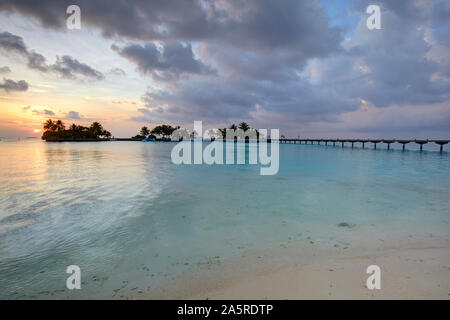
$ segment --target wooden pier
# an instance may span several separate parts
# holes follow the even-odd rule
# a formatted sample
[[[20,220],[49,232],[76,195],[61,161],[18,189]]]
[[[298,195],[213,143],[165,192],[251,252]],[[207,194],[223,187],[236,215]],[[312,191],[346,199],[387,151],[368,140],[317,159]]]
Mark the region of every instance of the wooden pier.
[[[46,142],[100,142],[119,141],[142,141],[142,139],[124,138],[102,138],[94,139],[84,138],[66,139],[52,138],[48,138],[50,139],[45,139]]]
[[[450,143],[450,140],[408,140],[386,139],[299,139],[281,138],[277,141],[282,144],[309,144],[314,145],[316,142],[319,146],[323,143],[326,146],[332,143],[333,145],[340,144],[343,149],[346,143],[351,145],[352,149],[358,142],[364,150],[366,144],[371,143],[376,150],[377,148],[377,144],[383,143],[387,145],[387,149],[389,150],[392,143],[398,143],[402,145],[402,150],[405,150],[406,144],[413,143],[420,145],[420,151],[423,151],[423,145],[429,143],[434,143],[440,146],[440,152],[443,152],[443,146]],[[116,141],[142,141],[142,139],[124,138],[110,138],[106,139],[47,139],[46,142],[93,142]],[[271,143],[271,139],[267,139],[267,143]],[[162,140],[162,141],[171,141],[170,139]],[[161,140],[155,140],[160,142]]]
[[[415,143],[420,145],[420,151],[424,150],[423,149],[423,145],[429,143],[434,143],[440,146],[440,152],[443,152],[443,146],[450,143],[450,140],[416,140],[379,139],[299,139],[301,138],[295,139],[283,138],[279,139],[279,143],[290,144],[313,144],[317,143],[319,145],[322,143],[327,146],[330,142],[336,147],[336,143],[341,144],[343,149],[346,143],[350,143],[352,148],[354,147],[355,143],[359,143],[364,150],[366,143],[371,143],[376,150],[377,144],[382,143],[386,144],[389,151],[391,143],[397,143],[402,144],[402,150],[405,150],[405,145],[411,143]]]

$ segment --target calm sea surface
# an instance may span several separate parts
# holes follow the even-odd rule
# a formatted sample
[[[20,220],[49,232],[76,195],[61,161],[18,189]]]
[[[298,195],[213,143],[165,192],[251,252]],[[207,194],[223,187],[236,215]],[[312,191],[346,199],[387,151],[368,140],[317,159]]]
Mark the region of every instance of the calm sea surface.
[[[387,150],[380,144],[379,150],[302,145],[280,145],[280,169],[276,176],[260,176],[260,165],[173,165],[169,155],[174,143],[113,142],[95,143],[47,143],[39,141],[0,142],[0,299],[73,297],[80,298],[110,298],[123,286],[144,290],[155,285],[160,281],[211,260],[232,257],[245,250],[259,249],[279,243],[292,235],[307,232],[317,245],[329,245],[326,241],[331,234],[343,231],[336,224],[344,222],[357,226],[377,226],[377,236],[395,233],[400,236],[423,232],[418,226],[427,226],[426,232],[448,236],[450,219],[450,162],[449,153]],[[82,276],[82,290],[70,292],[66,289],[66,268],[70,265],[80,265]],[[392,224],[403,228],[392,229]]]

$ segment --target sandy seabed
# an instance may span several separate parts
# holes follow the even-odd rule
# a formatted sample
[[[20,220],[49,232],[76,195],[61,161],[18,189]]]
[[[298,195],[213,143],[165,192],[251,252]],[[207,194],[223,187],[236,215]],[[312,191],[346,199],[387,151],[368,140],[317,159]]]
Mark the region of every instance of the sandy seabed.
[[[444,234],[436,235],[428,233],[397,238],[393,236],[376,239],[376,234],[371,234],[369,229],[360,228],[357,232],[360,240],[356,243],[350,241],[355,239],[355,234],[349,233],[339,239],[330,237],[327,244],[320,245],[313,239],[299,234],[298,239],[290,239],[278,246],[259,250],[252,250],[235,257],[223,260],[218,257],[212,257],[199,266],[175,278],[167,280],[160,286],[138,296],[131,293],[126,297],[138,299],[450,299],[450,238]],[[369,290],[366,286],[366,280],[370,275],[366,273],[367,266],[376,264],[381,268],[381,290]]]

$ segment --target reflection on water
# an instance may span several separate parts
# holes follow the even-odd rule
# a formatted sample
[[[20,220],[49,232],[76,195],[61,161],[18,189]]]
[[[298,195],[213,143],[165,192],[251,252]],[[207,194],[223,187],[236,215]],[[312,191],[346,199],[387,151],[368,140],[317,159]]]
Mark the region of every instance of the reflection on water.
[[[50,143],[34,142],[0,142],[0,298],[113,297],[122,286],[149,288],[162,279],[175,275],[211,259],[222,259],[252,248],[260,248],[306,231],[320,243],[334,231],[336,223],[346,220],[357,225],[404,222],[405,228],[397,232],[412,233],[406,223],[421,221],[434,225],[432,232],[448,234],[450,205],[449,157],[447,153],[374,150],[355,150],[318,146],[280,145],[280,172],[274,176],[259,176],[259,166],[240,165],[224,166],[176,166],[170,162],[171,143],[110,142],[102,143]],[[83,289],[78,292],[69,292],[65,289],[66,267],[71,264],[80,265],[82,272]]]

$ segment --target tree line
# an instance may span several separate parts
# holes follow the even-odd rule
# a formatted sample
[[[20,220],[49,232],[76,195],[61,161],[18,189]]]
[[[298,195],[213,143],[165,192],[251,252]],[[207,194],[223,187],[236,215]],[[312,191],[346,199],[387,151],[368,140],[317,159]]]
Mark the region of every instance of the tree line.
[[[169,140],[174,131],[180,129],[180,126],[174,126],[162,124],[155,127],[151,130],[146,126],[142,127],[138,135],[131,137],[134,139],[140,139],[151,138],[165,140]],[[212,130],[208,131],[208,134],[212,139],[221,137],[226,140],[227,130],[232,130],[234,131],[240,129],[245,132],[251,130],[255,130],[257,138],[259,138],[259,131],[250,127],[250,125],[245,122],[241,122],[237,127],[236,123],[231,125],[227,128],[218,129],[218,131],[214,131]],[[194,131],[190,131],[186,129],[184,129],[191,138],[198,137],[198,133]]]
[[[60,120],[55,120],[49,119],[45,121],[43,126],[44,132],[42,136],[42,140],[49,140],[53,139],[57,140],[84,139],[92,139],[107,138],[111,137],[111,133],[103,128],[103,126],[98,122],[93,122],[89,127],[73,124],[67,129],[64,123]]]
[[[253,130],[255,130],[257,138],[259,138],[259,131],[250,127],[250,125],[245,122],[241,122],[237,127],[234,123],[227,128],[218,129],[219,133],[221,134],[223,139],[225,139],[227,134],[227,130],[231,130],[235,131],[239,129],[245,132]]]
[[[138,135],[132,137],[132,139],[138,139],[153,138],[158,139],[156,138],[164,139],[162,140],[170,139],[170,137],[174,131],[180,128],[180,126],[175,126],[167,125],[163,124],[165,125],[159,125],[155,127],[150,131],[148,127],[147,126],[143,126],[140,131]]]

